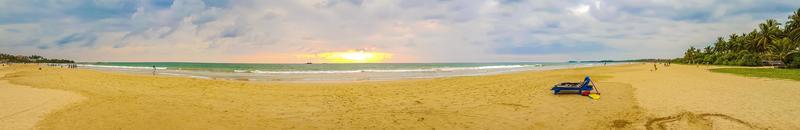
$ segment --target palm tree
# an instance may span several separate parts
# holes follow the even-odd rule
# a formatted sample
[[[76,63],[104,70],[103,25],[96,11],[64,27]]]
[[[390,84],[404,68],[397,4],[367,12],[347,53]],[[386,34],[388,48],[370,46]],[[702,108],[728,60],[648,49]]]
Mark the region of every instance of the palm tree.
[[[776,20],[772,19],[769,19],[764,23],[759,24],[759,27],[760,31],[756,37],[756,44],[755,46],[757,50],[762,52],[766,50],[768,49],[766,49],[772,42],[772,41],[778,38],[780,33],[780,28],[777,26],[781,25]]]
[[[691,64],[695,63],[695,57],[699,54],[696,51],[698,50],[696,49],[692,46],[684,53],[684,59],[690,62],[687,62]]]
[[[686,63],[712,62],[716,64],[743,65],[758,65],[762,62],[759,60],[780,60],[784,62],[794,62],[790,64],[800,68],[800,60],[796,60],[800,54],[800,8],[794,14],[788,17],[790,19],[783,26],[774,19],[769,19],[759,25],[749,33],[736,34],[732,34],[727,37],[718,37],[716,41],[709,46],[704,48],[698,48],[690,47],[684,54],[682,61]]]
[[[729,41],[728,45],[729,45],[728,49],[731,50],[736,51],[741,50],[742,42],[741,44],[740,36],[734,33],[734,34],[729,35]]]
[[[723,37],[718,37],[718,38],[714,45],[715,52],[722,52],[728,50],[729,45],[728,44]]]
[[[742,41],[740,42],[743,42],[743,50],[747,50],[753,52],[761,52],[758,50],[764,48],[758,45],[757,40],[758,31],[754,29],[754,30],[749,33],[743,35]]]
[[[796,41],[800,41],[800,7],[798,10],[794,12],[794,14],[788,17],[790,19],[788,20],[785,28],[786,33],[791,39],[792,40]]]
[[[769,56],[772,60],[776,60],[785,61],[785,59],[788,55],[796,52],[798,46],[796,42],[794,42],[788,38],[784,38],[779,40],[775,40],[774,43],[769,46],[769,50],[768,54]]]

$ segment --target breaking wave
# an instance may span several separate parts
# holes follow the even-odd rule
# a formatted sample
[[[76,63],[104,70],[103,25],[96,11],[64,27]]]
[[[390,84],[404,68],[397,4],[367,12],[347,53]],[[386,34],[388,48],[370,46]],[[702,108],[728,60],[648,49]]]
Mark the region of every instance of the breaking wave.
[[[387,73],[391,73],[414,72],[439,72],[448,71],[469,70],[473,70],[496,69],[508,69],[512,68],[533,67],[540,67],[544,65],[538,64],[534,65],[506,65],[490,66],[468,67],[446,67],[440,68],[418,69],[387,69],[383,70],[379,69],[352,70],[340,70],[318,71],[273,71],[251,70],[234,70],[234,72],[239,73],[249,73],[270,74],[324,74],[347,73],[359,73],[368,72]]]

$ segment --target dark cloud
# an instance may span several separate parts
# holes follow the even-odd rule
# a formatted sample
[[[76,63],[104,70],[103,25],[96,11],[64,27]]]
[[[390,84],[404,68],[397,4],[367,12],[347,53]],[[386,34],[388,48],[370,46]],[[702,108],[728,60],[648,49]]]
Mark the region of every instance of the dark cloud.
[[[51,48],[47,45],[39,45],[41,46],[37,46],[36,48],[41,50],[45,50]]]
[[[67,36],[63,37],[58,40],[54,42],[56,46],[63,47],[72,44],[79,43],[83,43],[78,46],[82,47],[90,47],[94,45],[96,40],[97,40],[97,36],[93,34],[89,33],[74,33]]]

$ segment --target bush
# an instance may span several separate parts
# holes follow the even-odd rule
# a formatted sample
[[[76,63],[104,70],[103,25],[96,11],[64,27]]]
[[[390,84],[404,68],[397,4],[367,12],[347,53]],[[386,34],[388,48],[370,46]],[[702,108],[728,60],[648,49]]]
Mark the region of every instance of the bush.
[[[786,66],[790,68],[800,68],[800,53],[794,53],[789,55],[785,58],[784,63],[786,63]]]
[[[736,63],[736,65],[745,66],[757,66],[761,65],[761,60],[759,56],[757,54],[751,53],[748,51],[743,51],[739,53],[740,58],[736,58],[738,59]]]

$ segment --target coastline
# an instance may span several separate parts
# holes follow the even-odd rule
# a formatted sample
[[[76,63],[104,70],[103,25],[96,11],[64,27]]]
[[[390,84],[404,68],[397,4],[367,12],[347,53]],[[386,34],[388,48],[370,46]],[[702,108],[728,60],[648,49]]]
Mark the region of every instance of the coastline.
[[[706,68],[684,65],[674,65],[670,67],[659,67],[659,71],[651,71],[652,64],[629,64],[613,66],[535,71],[528,71],[491,75],[381,81],[329,83],[259,82],[248,82],[130,74],[79,69],[67,69],[46,67],[45,71],[35,71],[33,66],[14,66],[15,73],[7,78],[12,83],[41,88],[51,88],[76,92],[88,98],[84,101],[50,114],[38,124],[37,128],[90,129],[254,129],[262,128],[289,129],[354,129],[359,128],[430,129],[517,129],[544,128],[577,129],[643,129],[665,127],[669,128],[792,129],[800,128],[800,123],[792,122],[800,112],[790,111],[800,105],[792,100],[798,95],[792,95],[800,89],[797,81],[751,78],[709,72]],[[590,75],[598,84],[603,96],[601,100],[593,100],[577,95],[552,95],[548,88],[555,83],[580,80],[586,75]],[[769,90],[751,86],[758,84],[768,84]]]
[[[289,71],[269,71],[269,73],[262,73],[258,70],[253,71],[241,72],[238,70],[235,72],[213,71],[200,69],[182,69],[178,67],[155,67],[158,69],[147,69],[153,67],[117,66],[95,65],[79,65],[79,67],[87,69],[103,71],[128,73],[146,75],[155,75],[177,77],[188,77],[202,79],[216,79],[242,81],[265,82],[342,82],[365,81],[384,81],[414,79],[423,79],[468,76],[480,76],[524,72],[591,67],[606,66],[606,64],[594,63],[577,64],[571,63],[542,63],[531,62],[526,65],[494,63],[482,63],[484,64],[492,64],[488,66],[454,67],[438,66],[442,68],[393,69],[389,68],[381,69],[334,70],[309,70],[301,71],[297,70]],[[610,63],[608,66],[630,64],[629,62]],[[306,65],[294,64],[285,64],[290,66],[301,67]],[[346,66],[349,64],[329,64],[327,65]],[[373,64],[372,67],[379,67],[381,64]],[[388,66],[397,66],[397,64],[384,64]],[[182,63],[185,64],[196,64],[194,63]],[[205,63],[196,63],[199,64],[207,64]],[[462,64],[460,63],[451,63],[454,64]]]

